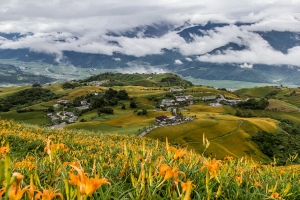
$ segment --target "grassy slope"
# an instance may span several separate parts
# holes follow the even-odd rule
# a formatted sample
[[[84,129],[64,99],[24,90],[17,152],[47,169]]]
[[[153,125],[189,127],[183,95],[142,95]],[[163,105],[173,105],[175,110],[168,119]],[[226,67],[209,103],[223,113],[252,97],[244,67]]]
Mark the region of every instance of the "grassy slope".
[[[256,145],[249,140],[250,136],[260,129],[272,132],[277,130],[276,125],[277,121],[265,118],[253,118],[243,119],[233,116],[235,110],[229,106],[217,107],[211,107],[204,103],[198,103],[188,107],[188,111],[182,113],[187,116],[197,116],[197,120],[182,125],[163,127],[150,132],[147,137],[163,139],[168,136],[171,142],[175,142],[183,144],[188,144],[190,148],[196,149],[199,153],[203,153],[202,136],[204,132],[208,139],[219,138],[212,141],[210,147],[206,150],[206,155],[211,153],[216,155],[221,158],[227,155],[242,156],[249,156],[261,160],[265,159],[264,155],[259,151]],[[103,114],[98,118],[96,110],[85,113],[82,118],[86,119],[89,122],[80,122],[67,125],[65,129],[82,129],[109,133],[138,134],[143,128],[152,124],[155,116],[164,115],[170,115],[170,111],[152,112],[155,102],[147,98],[150,97],[156,97],[161,98],[165,92],[164,88],[150,87],[146,90],[144,86],[114,86],[113,89],[117,90],[124,89],[138,102],[139,108],[134,109],[129,108],[129,101],[125,101],[126,109],[122,110],[120,105],[114,107],[114,115],[109,115]],[[79,87],[74,89],[63,90],[60,84],[54,84],[45,87],[59,94],[66,94],[63,98],[71,100],[78,96],[85,95],[90,92],[105,92],[108,87],[90,86]],[[1,119],[14,119],[17,121],[24,121],[31,124],[46,124],[50,122],[49,119],[45,118],[46,113],[40,112],[23,113],[21,114],[12,111],[7,113],[0,113]],[[216,95],[223,93],[225,97],[238,98],[234,93],[223,91],[219,91],[212,88],[199,86],[194,86],[187,89],[187,94],[191,94],[196,97]],[[300,123],[300,113],[260,111],[255,111],[256,116],[275,116],[287,118]],[[274,90],[274,87],[260,87],[262,88],[244,89],[235,93],[253,96],[265,95]],[[31,106],[31,108],[40,109],[44,109],[56,103],[56,101],[51,101],[38,104]],[[292,93],[293,89],[282,88],[276,97],[279,98],[290,98],[284,95]],[[1,88],[0,95],[5,96],[15,91],[19,91],[21,87],[14,87],[12,90],[8,88]],[[291,108],[294,106],[283,101],[275,100],[271,100],[271,105],[284,106]],[[144,108],[148,110],[147,116],[138,116],[133,111]],[[235,130],[239,125],[242,119],[244,121],[240,128]],[[157,75],[156,77],[159,81],[161,77]],[[210,119],[212,115],[215,119]],[[123,76],[128,78],[130,76]],[[298,89],[296,94],[298,95]]]
[[[18,172],[25,176],[19,189],[23,189],[30,184],[35,185],[34,193],[41,191],[46,192],[52,188],[63,195],[64,199],[77,199],[76,194],[80,195],[81,190],[84,195],[84,186],[88,187],[92,180],[105,177],[110,184],[104,184],[97,191],[91,190],[90,197],[82,196],[82,199],[184,199],[271,199],[276,195],[286,199],[299,199],[300,195],[299,188],[299,170],[291,167],[274,167],[270,165],[262,165],[250,159],[220,160],[208,159],[185,149],[174,146],[170,147],[164,143],[146,138],[116,134],[102,134],[98,132],[56,130],[46,129],[0,120],[0,132],[2,143],[9,141],[11,151],[0,158],[3,163],[5,157],[5,166],[2,165],[1,176],[8,182],[11,176],[9,172]],[[79,167],[80,176],[85,176],[85,182],[81,182],[80,188],[75,183],[79,178],[76,171],[69,164]],[[31,199],[26,191],[21,199]],[[185,152],[175,159],[174,155],[179,152]],[[30,181],[30,174],[34,174],[34,178]],[[189,187],[185,187],[185,183],[189,183]],[[179,186],[174,185],[180,181]],[[44,148],[50,150],[45,152]],[[47,146],[45,141],[49,142]]]
[[[256,98],[262,97],[266,95],[272,91],[275,90],[281,90],[280,88],[270,87],[255,87],[253,88],[246,88],[240,89],[234,92],[236,94],[240,96],[245,98],[246,97],[258,97]]]
[[[180,78],[176,75],[171,73],[163,74],[131,74],[111,73],[106,73],[108,74],[103,74],[94,76],[86,79],[84,80],[89,82],[92,81],[105,81],[113,79],[114,81],[111,82],[109,81],[104,84],[109,85],[121,85],[119,84],[126,85],[130,85],[139,86],[141,85],[145,87],[160,86],[171,86],[170,83],[165,82],[161,82],[162,78],[169,77],[174,77],[178,79],[177,85],[180,86],[185,86],[190,84],[185,80]]]
[[[270,110],[275,109],[279,111],[290,112],[298,112],[299,110],[300,109],[296,106],[291,104],[284,101],[274,99],[270,99],[269,102],[269,106],[265,109]]]
[[[50,123],[50,121],[47,117],[46,119],[46,113],[41,111],[35,112],[18,113],[15,111],[9,111],[11,112],[1,113],[0,114],[0,119],[5,119],[14,120],[18,122],[22,122],[30,124],[39,125],[46,125]]]
[[[2,98],[6,96],[8,96],[12,94],[20,91],[26,89],[31,88],[31,86],[27,86],[29,85],[25,86],[20,86],[8,87],[0,88],[0,98]]]
[[[246,118],[242,119],[234,116],[224,115],[221,113],[211,112],[209,115],[206,110],[202,113],[196,111],[197,119],[187,123],[175,126],[167,126],[156,129],[145,136],[152,138],[158,138],[161,140],[168,136],[170,142],[179,143],[183,145],[187,145],[190,148],[195,149],[197,153],[201,153],[205,150],[202,144],[203,133],[211,141],[211,145],[206,151],[205,155],[213,154],[218,158],[222,158],[229,155],[240,157],[243,156],[248,156],[259,160],[263,160],[267,159],[260,151],[257,146],[249,140],[250,136],[256,133],[259,128],[266,131],[273,132],[277,130],[277,121],[266,118]],[[209,118],[211,114],[214,114],[214,119]],[[243,120],[242,125],[238,129],[239,123]],[[193,115],[193,111],[188,114]]]

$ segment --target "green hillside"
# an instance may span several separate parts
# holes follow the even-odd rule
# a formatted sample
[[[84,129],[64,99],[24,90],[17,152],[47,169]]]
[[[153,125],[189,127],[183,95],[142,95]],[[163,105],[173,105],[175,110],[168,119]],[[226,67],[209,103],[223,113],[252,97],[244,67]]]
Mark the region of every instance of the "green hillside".
[[[160,86],[174,86],[189,87],[193,85],[192,83],[179,77],[178,75],[170,73],[166,74],[131,74],[113,73],[109,73],[109,72],[90,77],[82,81],[83,82],[100,81],[104,81],[103,85],[108,86],[126,86],[130,85],[135,86],[143,86],[147,87]]]
[[[204,157],[191,150],[178,146],[170,145],[168,141],[161,142],[147,138],[140,138],[133,135],[115,134],[103,134],[99,132],[56,130],[42,128],[0,119],[1,152],[0,157],[0,176],[1,190],[0,197],[4,199],[95,199],[139,199],[143,200],[150,199],[255,199],[296,199],[300,198],[299,185],[300,174],[297,166],[274,167],[274,162],[264,165],[252,159],[244,158],[238,159],[228,156],[220,160],[213,157]],[[206,141],[201,146],[208,145]]]
[[[206,156],[212,155],[219,159],[228,155],[236,157],[248,157],[268,163],[273,158],[264,154],[258,142],[254,142],[252,138],[260,131],[264,131],[270,134],[279,134],[283,131],[289,134],[289,130],[284,130],[279,125],[280,119],[290,119],[295,125],[300,124],[300,116],[297,97],[300,93],[300,89],[279,87],[260,87],[248,89],[243,89],[232,92],[222,89],[218,90],[210,87],[200,86],[190,86],[186,88],[187,82],[173,74],[120,74],[104,73],[85,80],[43,85],[42,89],[29,86],[1,88],[0,97],[0,102],[12,102],[16,99],[23,98],[30,94],[27,102],[10,107],[8,112],[0,112],[0,119],[12,119],[19,122],[55,128],[63,128],[67,130],[80,130],[97,131],[103,133],[116,133],[130,135],[138,135],[149,128],[155,126],[155,117],[162,116],[171,117],[171,110],[165,109],[158,109],[163,99],[167,99],[182,95],[192,95],[194,99],[193,105],[185,105],[177,112],[184,117],[197,117],[192,121],[172,126],[161,126],[147,133],[145,137],[162,140],[168,137],[170,142],[184,146]],[[236,106],[225,105],[221,106],[210,106],[208,102],[201,101],[203,97],[219,97],[220,95],[228,99],[246,99],[252,97],[258,101],[263,98],[267,99],[268,105],[265,110],[258,110],[246,111],[252,113],[251,118],[236,117]],[[75,113],[78,117],[75,122],[64,119],[52,119],[51,115],[59,114],[64,117],[67,112]],[[76,108],[82,100],[86,100],[92,107],[87,106],[82,111]],[[205,151],[202,144],[203,134],[210,141],[210,145]],[[122,100],[116,96],[121,91],[126,91],[128,97]],[[123,85],[110,86],[115,85],[115,81],[121,81]],[[177,92],[170,92],[171,88],[181,89]],[[40,90],[38,95],[29,91]],[[112,109],[112,113],[102,112],[108,109]],[[59,104],[59,99],[69,103]],[[113,96],[106,96],[110,90]],[[143,81],[152,82],[149,86]],[[136,107],[130,107],[133,102]],[[281,158],[287,154],[280,154]],[[292,148],[289,152],[295,152]],[[299,140],[296,136],[295,141]],[[277,151],[275,155],[279,155]]]

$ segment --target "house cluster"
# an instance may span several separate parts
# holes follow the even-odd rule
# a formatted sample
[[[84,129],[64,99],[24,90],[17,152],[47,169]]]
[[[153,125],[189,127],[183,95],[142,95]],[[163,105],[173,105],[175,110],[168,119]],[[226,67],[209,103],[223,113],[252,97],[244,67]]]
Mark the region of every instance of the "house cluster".
[[[177,106],[178,106],[182,103],[187,103],[188,105],[192,105],[194,101],[194,99],[192,95],[189,95],[185,96],[175,96],[175,98],[173,99],[163,99],[160,106],[162,108]]]
[[[108,80],[104,80],[102,81],[94,81],[93,80],[92,85],[96,86],[100,86],[107,82],[108,82]]]
[[[69,100],[65,100],[61,99],[63,100],[58,100],[57,103],[60,104],[66,104],[72,102]]]
[[[176,89],[175,88],[171,88],[170,87],[169,92],[184,92],[184,89],[180,88]]]
[[[63,106],[63,111],[61,111],[54,113],[49,113],[48,112],[47,117],[51,118],[52,123],[55,124],[59,123],[63,121],[70,123],[73,123],[77,121],[78,120],[78,116],[77,116],[72,112],[64,112],[65,109],[67,109],[67,104],[72,102],[70,100],[66,100],[63,99],[59,100],[58,100],[56,104],[53,106],[57,108],[58,107],[61,105]],[[89,105],[87,101],[83,100],[82,102],[81,100],[81,106],[75,108],[82,108],[80,107],[88,108]]]
[[[177,123],[181,122],[185,119],[181,116],[173,116],[169,117],[165,116],[157,116],[159,117],[155,117],[155,122],[161,125],[162,125]]]
[[[202,97],[202,101],[206,102],[210,102],[209,105],[212,106],[218,107],[223,105],[224,104],[229,105],[233,106],[231,105],[236,105],[237,103],[241,101],[242,100],[231,99],[227,99],[222,95],[220,93],[219,97],[215,96],[206,96]]]
[[[72,112],[65,112],[61,111],[63,112],[56,112],[55,114],[51,113],[48,113],[47,116],[50,117],[53,124],[59,123],[61,121],[67,121],[69,123],[73,123],[77,121],[78,120],[78,116],[77,116]]]

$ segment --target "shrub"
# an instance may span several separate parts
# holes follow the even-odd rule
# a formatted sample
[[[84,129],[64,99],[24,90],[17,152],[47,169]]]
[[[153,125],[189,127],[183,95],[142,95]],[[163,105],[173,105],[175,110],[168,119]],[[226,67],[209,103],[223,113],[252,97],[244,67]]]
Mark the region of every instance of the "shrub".
[[[246,101],[242,101],[237,104],[237,107],[243,109],[260,110],[264,110],[269,104],[268,100],[264,98],[259,98],[261,99],[257,100],[255,98],[251,98]]]
[[[98,112],[99,113],[113,114],[113,109],[109,107],[103,107],[99,109]]]
[[[246,109],[247,110],[241,109],[237,109],[236,112],[236,116],[243,117],[255,117],[255,116],[252,110]]]
[[[140,111],[136,114],[140,116],[141,115],[146,115],[147,113],[148,112],[144,109],[141,110],[143,111]]]
[[[132,101],[130,103],[130,108],[136,108],[137,106],[136,102]]]

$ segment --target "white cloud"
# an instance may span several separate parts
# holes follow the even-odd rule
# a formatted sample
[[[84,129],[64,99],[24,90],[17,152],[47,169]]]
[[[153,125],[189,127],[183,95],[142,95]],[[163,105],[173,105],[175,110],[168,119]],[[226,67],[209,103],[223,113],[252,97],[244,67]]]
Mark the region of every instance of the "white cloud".
[[[190,62],[193,61],[191,58],[187,57],[186,60]]]
[[[116,61],[121,61],[121,59],[119,58],[112,58]]]
[[[232,29],[235,30],[236,38],[232,39],[239,44],[243,45],[247,47],[245,50],[240,50],[240,51],[229,49],[225,50],[218,54],[211,54],[207,53],[198,57],[198,60],[206,62],[229,63],[248,63],[253,64],[258,63],[262,64],[275,65],[284,64],[300,66],[299,58],[300,54],[300,45],[287,50],[289,51],[285,54],[272,48],[267,41],[266,41],[256,33],[249,32],[245,30],[241,29]]]
[[[254,0],[250,1],[244,0],[229,0],[225,1],[215,0],[176,0],[171,4],[166,0],[143,0],[139,1],[129,0],[125,1],[121,0],[100,1],[88,0],[83,1],[75,0],[56,0],[52,1],[20,0],[0,1],[0,28],[1,32],[11,33],[15,32],[26,33],[34,33],[14,41],[0,37],[0,49],[11,49],[28,48],[33,51],[42,52],[56,55],[58,59],[62,57],[62,51],[67,51],[112,55],[116,52],[139,57],[151,54],[162,54],[163,49],[177,49],[185,56],[199,55],[198,60],[209,62],[229,62],[253,64],[257,63],[272,64],[287,64],[299,66],[299,47],[290,48],[286,54],[276,51],[264,40],[260,36],[250,31],[270,31],[270,30],[299,32],[300,28],[300,0],[276,0],[268,1]],[[120,33],[138,26],[150,25],[154,23],[167,23],[175,27],[181,26],[187,21],[191,26],[197,24],[205,24],[209,21],[232,24],[238,21],[254,23],[251,25],[239,27],[232,25],[207,31],[203,37],[192,34],[194,42],[188,43],[175,32],[171,31],[160,37],[145,38],[145,34],[143,29],[138,32],[136,38],[116,37],[104,35],[110,31]],[[213,50],[226,45],[231,42],[245,46],[246,50],[236,51],[229,49],[220,51],[217,55],[209,53]],[[188,56],[185,60],[192,61]]]
[[[254,65],[245,63],[241,65],[240,64],[240,68],[245,68],[252,69],[254,67],[252,66]]]
[[[121,73],[131,74],[135,73],[144,74],[142,73],[147,74],[155,73],[158,74],[167,73],[167,71],[161,68],[159,68],[147,65],[141,65],[136,63],[132,63],[130,62],[126,64],[130,67],[124,68],[120,68],[116,70]]]
[[[175,60],[175,64],[180,65],[184,63],[180,60]]]

